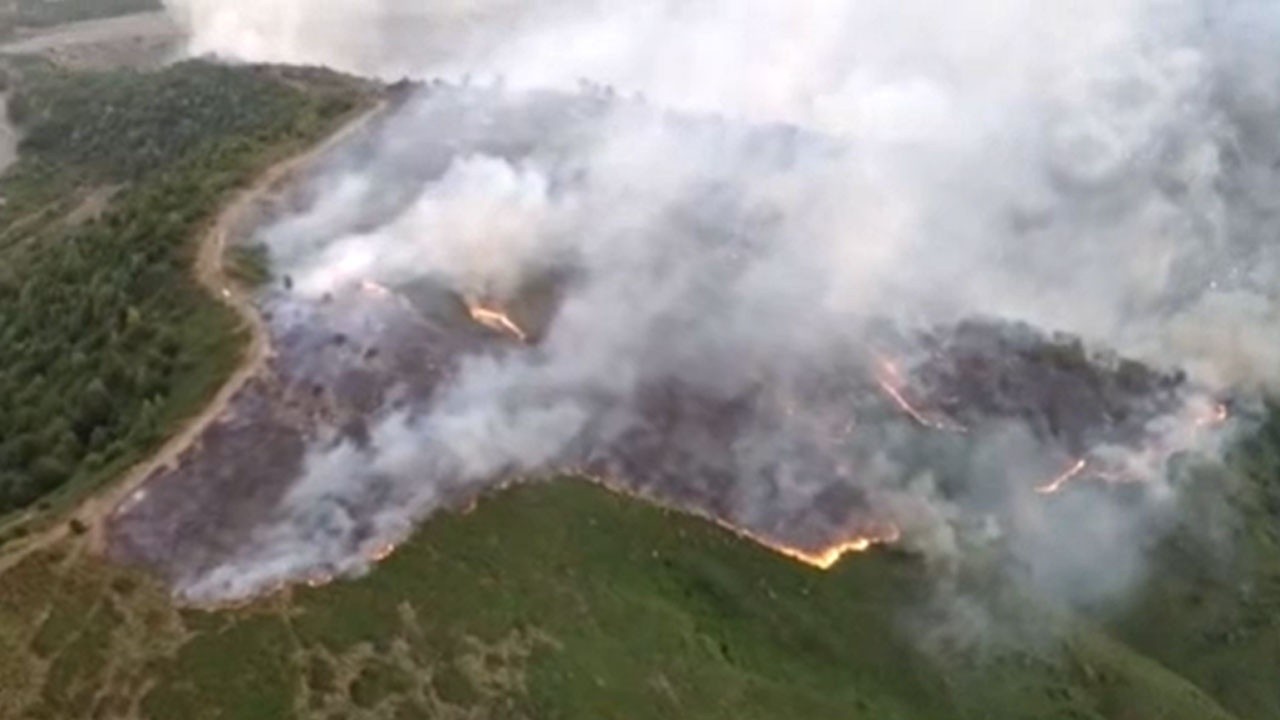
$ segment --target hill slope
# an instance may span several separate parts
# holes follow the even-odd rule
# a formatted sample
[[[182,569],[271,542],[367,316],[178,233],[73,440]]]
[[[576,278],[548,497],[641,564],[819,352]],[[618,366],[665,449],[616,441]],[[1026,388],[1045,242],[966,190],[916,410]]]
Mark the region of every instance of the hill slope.
[[[367,578],[278,594],[246,608],[206,612],[177,608],[152,580],[102,563],[75,531],[39,552],[0,558],[0,581],[0,718],[761,718],[1021,718],[1244,720],[1280,718],[1272,671],[1280,657],[1280,546],[1275,539],[1280,423],[1272,422],[1216,479],[1230,490],[1189,496],[1188,528],[1160,548],[1161,570],[1129,609],[1082,620],[977,567],[956,577],[956,593],[941,595],[922,560],[888,550],[850,559],[828,574],[798,565],[716,526],[571,480],[519,487],[488,499],[473,514],[437,517]],[[361,93],[343,82],[303,72],[190,64],[157,75],[111,74],[83,77],[27,66],[24,111],[30,134],[23,163],[0,182],[7,203],[0,211],[0,390],[0,481],[14,508],[53,499],[48,518],[112,477],[198,408],[224,377],[238,350],[235,323],[190,277],[192,241],[213,210],[264,167],[324,135]],[[1228,528],[1225,556],[1193,541],[1206,528]],[[257,102],[258,114],[228,113],[227,102]],[[93,377],[116,364],[128,371],[119,382]],[[976,591],[988,615],[962,600]]]
[[[366,579],[299,591],[240,610],[219,612],[176,611],[146,582],[73,556],[34,555],[9,575],[0,591],[0,656],[8,660],[0,685],[10,716],[67,717],[132,708],[146,718],[404,717],[657,718],[1232,718],[1191,684],[1095,630],[1033,610],[1005,620],[1043,624],[1033,645],[988,641],[951,652],[922,641],[940,620],[929,615],[923,567],[909,557],[884,552],[846,562],[830,575],[800,566],[700,520],[635,502],[583,482],[523,486],[486,501],[473,515],[440,517]]]

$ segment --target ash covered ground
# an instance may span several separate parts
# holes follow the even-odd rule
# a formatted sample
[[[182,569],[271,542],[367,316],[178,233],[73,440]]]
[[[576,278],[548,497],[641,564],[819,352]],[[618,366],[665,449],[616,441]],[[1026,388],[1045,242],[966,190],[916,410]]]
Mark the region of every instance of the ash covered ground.
[[[233,400],[225,417],[174,467],[159,473],[116,511],[108,535],[111,556],[155,570],[193,601],[232,601],[294,582],[318,582],[364,570],[437,509],[463,508],[503,481],[574,472],[722,521],[772,545],[813,553],[854,539],[894,540],[929,557],[950,557],[965,542],[1009,540],[1055,584],[1086,576],[1100,592],[1138,572],[1141,537],[1166,520],[1178,456],[1214,447],[1226,423],[1226,408],[1176,370],[1163,371],[1027,324],[952,313],[939,320],[884,307],[848,309],[820,303],[803,255],[782,251],[797,242],[786,205],[741,178],[777,179],[845,156],[838,142],[788,126],[740,126],[715,118],[666,113],[593,87],[574,94],[436,85],[405,90],[402,104],[368,132],[324,160],[313,178],[278,198],[244,240],[267,245],[279,277],[259,295],[274,349],[268,367]],[[634,175],[630,156],[602,165],[621,129],[644,152],[674,153],[697,146],[696,168],[677,179]],[[652,192],[663,193],[661,208],[638,219],[624,210],[626,202],[653,208]],[[401,232],[419,233],[412,252],[387,251]],[[1099,557],[1117,566],[1114,573],[1098,573]]]

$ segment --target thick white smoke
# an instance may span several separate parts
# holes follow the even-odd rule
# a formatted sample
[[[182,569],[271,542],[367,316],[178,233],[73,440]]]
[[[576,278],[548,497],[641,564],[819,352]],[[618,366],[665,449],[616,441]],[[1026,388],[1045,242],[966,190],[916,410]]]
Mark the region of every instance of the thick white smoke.
[[[420,3],[404,0],[346,2],[170,0],[171,9],[193,29],[192,50],[245,59],[316,63],[385,76],[502,78],[512,86],[573,88],[583,78],[645,96],[658,105],[758,121],[780,121],[844,137],[859,148],[856,166],[839,170],[838,182],[869,181],[845,194],[857,218],[833,218],[824,232],[843,227],[845,259],[837,267],[856,276],[843,285],[861,286],[865,255],[910,254],[913,263],[929,260],[911,280],[928,288],[948,288],[940,303],[973,311],[1013,312],[1049,326],[1110,339],[1153,356],[1175,349],[1209,363],[1207,374],[1246,371],[1270,364],[1270,352],[1219,328],[1206,337],[1189,326],[1155,338],[1133,317],[1165,312],[1171,293],[1197,293],[1187,282],[1227,281],[1231,267],[1189,267],[1207,255],[1222,263],[1232,231],[1222,203],[1224,152],[1237,151],[1228,109],[1255,115],[1274,108],[1276,91],[1261,80],[1274,73],[1276,19],[1266,3],[1209,4],[1196,0],[1096,0],[1059,7],[990,0],[974,3],[818,0],[782,4],[771,0],[671,2],[490,2]],[[1202,358],[1225,342],[1244,355],[1221,368]],[[1053,215],[1064,191],[1080,199],[1074,218]],[[870,202],[891,227],[866,222],[861,202]],[[1031,227],[1010,246],[1008,224],[1021,221]],[[1221,296],[1204,312],[1220,318]]]
[[[762,0],[489,2],[421,3],[410,0],[167,0],[192,31],[192,50],[243,59],[318,63],[385,77],[469,76],[507,88],[577,88],[583,79],[642,97],[653,111],[628,104],[582,122],[583,131],[530,152],[474,151],[441,161],[438,175],[411,187],[373,223],[364,211],[388,194],[367,162],[320,179],[321,199],[265,231],[280,269],[297,279],[299,293],[317,298],[364,280],[394,286],[424,277],[445,277],[460,293],[511,302],[523,282],[567,262],[580,274],[537,352],[469,361],[424,417],[395,413],[374,434],[377,473],[405,480],[377,524],[384,535],[400,535],[437,501],[437,487],[421,485],[424,463],[462,481],[542,467],[584,434],[604,441],[630,428],[637,390],[648,380],[670,377],[711,396],[728,398],[763,380],[785,387],[830,356],[862,344],[855,328],[871,317],[922,328],[978,314],[1003,317],[1077,334],[1163,365],[1183,365],[1209,386],[1274,384],[1280,364],[1267,342],[1278,320],[1269,293],[1278,269],[1266,244],[1277,229],[1273,169],[1280,147],[1266,129],[1280,121],[1280,42],[1280,11],[1272,5],[1180,0],[1090,0],[1058,6],[997,0],[955,4],[936,0]],[[332,497],[367,459],[346,445],[313,452],[309,472],[287,504],[288,522],[265,533],[245,562],[224,568],[195,593],[244,580],[248,567],[269,575],[317,563],[341,567],[309,529],[315,497]],[[755,523],[762,502],[810,503],[829,483],[788,476],[766,486],[751,481],[751,469],[788,454],[789,436],[762,428],[734,452],[742,477],[728,514]],[[1073,572],[1110,555],[1118,577],[1131,578],[1137,558],[1119,551],[1149,526],[1120,508],[1082,501],[1062,512],[1095,521],[1097,542],[1074,544]],[[372,164],[401,162],[450,128],[428,99],[390,121]],[[859,486],[899,490],[882,501],[890,507],[932,479],[896,477],[903,469],[889,460],[860,470]],[[1012,475],[1021,446],[1016,433],[992,442],[987,476]],[[1061,538],[1049,532],[1035,560],[1060,559]],[[687,120],[699,112],[725,118]]]
[[[958,4],[930,0],[890,1],[806,0],[802,2],[699,0],[557,0],[535,4],[498,0],[421,3],[410,0],[335,0],[318,5],[300,0],[169,0],[170,9],[192,29],[192,51],[258,60],[324,64],[359,73],[388,76],[500,76],[517,86],[573,88],[580,79],[613,85],[625,92],[640,92],[661,105],[904,139],[949,137],[968,143],[976,134],[1003,133],[1027,110],[1028,99],[1075,104],[1098,91],[1097,83],[1112,65],[1118,82],[1139,71],[1146,85],[1167,83],[1166,47],[1155,47],[1199,20],[1194,3],[1142,0],[1088,1],[1061,8],[995,0]]]

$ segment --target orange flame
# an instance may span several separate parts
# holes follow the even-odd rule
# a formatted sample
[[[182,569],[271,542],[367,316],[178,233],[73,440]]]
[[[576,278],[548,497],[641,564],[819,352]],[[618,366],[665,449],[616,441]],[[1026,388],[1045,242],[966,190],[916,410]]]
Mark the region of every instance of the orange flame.
[[[877,382],[880,387],[901,410],[919,425],[938,430],[960,433],[964,433],[968,430],[962,426],[945,419],[936,419],[928,416],[916,408],[905,396],[906,382],[896,364],[890,360],[881,358],[879,362],[879,370],[876,377]]]
[[[1158,439],[1153,443],[1149,444],[1134,456],[1139,461],[1134,468],[1109,469],[1083,458],[1079,459],[1072,467],[1051,481],[1036,488],[1037,492],[1044,495],[1056,494],[1072,481],[1088,471],[1090,477],[1111,485],[1127,485],[1143,483],[1150,479],[1149,474],[1140,468],[1157,464],[1160,458],[1177,449],[1176,441],[1167,437]],[[1230,419],[1230,412],[1226,405],[1217,402],[1205,412],[1200,413],[1191,423],[1190,427],[1195,430],[1220,427]]]
[[[847,555],[865,553],[876,547],[893,544],[901,540],[901,532],[896,525],[888,525],[879,533],[858,536],[821,550],[811,551],[759,540],[764,546],[786,557],[825,571],[832,569]]]
[[[701,510],[675,505],[656,497],[634,489],[609,476],[590,472],[584,469],[576,468],[570,470],[582,478],[620,495],[653,503],[683,513],[687,513],[711,522],[742,539],[758,545],[787,558],[824,571],[832,570],[845,556],[868,552],[878,547],[892,545],[900,541],[902,536],[900,528],[892,522],[880,522],[871,529],[864,529],[847,539],[822,549],[811,550],[790,546],[738,526],[726,520]]]
[[[1087,460],[1081,458],[1069,469],[1049,482],[1036,488],[1036,492],[1045,495],[1050,495],[1058,493],[1069,483],[1084,472],[1087,466]]]
[[[469,304],[468,309],[472,320],[484,326],[501,333],[512,337],[522,343],[528,343],[528,337],[524,330],[518,325],[505,313],[496,309],[483,307],[477,304]]]

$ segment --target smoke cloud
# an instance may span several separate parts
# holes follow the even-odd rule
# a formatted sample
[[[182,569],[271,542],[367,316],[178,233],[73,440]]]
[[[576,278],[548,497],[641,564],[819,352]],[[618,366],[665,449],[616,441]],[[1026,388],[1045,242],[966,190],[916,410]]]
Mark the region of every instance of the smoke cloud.
[[[310,201],[260,230],[279,271],[297,282],[286,303],[320,303],[370,282],[397,292],[426,280],[518,314],[538,284],[554,277],[555,307],[535,345],[469,355],[425,403],[388,403],[363,442],[337,436],[314,442],[302,476],[249,550],[186,588],[194,596],[238,595],[287,576],[360,570],[370,550],[401,537],[457,489],[563,466],[605,468],[644,492],[682,502],[766,537],[819,544],[883,515],[906,529],[905,541],[940,559],[957,553],[957,535],[1019,537],[1015,552],[1046,586],[1091,600],[1125,588],[1141,574],[1143,538],[1168,523],[1178,480],[1168,461],[1182,450],[1213,451],[1220,435],[1198,431],[1216,392],[1275,388],[1276,257],[1267,245],[1278,229],[1276,164],[1280,162],[1280,7],[1195,0],[1089,0],[1061,7],[990,0],[959,4],[933,0],[663,1],[454,2],[252,0],[169,0],[170,9],[192,29],[191,51],[241,59],[314,63],[390,78],[470,78],[471,87],[426,89],[385,121],[362,155],[333,163],[309,184]],[[1075,398],[1041,427],[1026,413],[927,409],[956,428],[902,415],[884,396],[886,354],[902,366],[903,390],[924,386],[931,367],[966,348],[933,333],[978,316],[1072,334],[1161,368],[1185,368],[1190,383],[1142,380],[1144,391],[1081,389],[1058,377],[992,394]],[[1137,499],[1098,482],[1048,502],[1034,490],[1086,453],[1116,476],[1145,479],[1150,490]],[[1086,411],[1088,392],[1123,439],[1061,427]],[[1011,324],[996,344],[1027,357],[1048,337]],[[940,372],[935,390],[973,378],[970,366]],[[1118,359],[1093,358],[1111,374]]]

